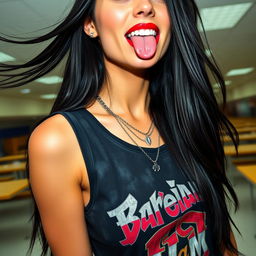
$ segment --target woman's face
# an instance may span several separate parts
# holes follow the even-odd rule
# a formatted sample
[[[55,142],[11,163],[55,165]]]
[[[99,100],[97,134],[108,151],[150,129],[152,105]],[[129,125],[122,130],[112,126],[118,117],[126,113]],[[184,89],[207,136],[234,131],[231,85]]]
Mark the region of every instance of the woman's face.
[[[153,66],[163,56],[167,49],[170,41],[171,33],[171,23],[165,0],[96,0],[95,11],[95,21],[87,25],[87,32],[88,30],[88,26],[92,26],[93,32],[95,32],[101,43],[104,53],[106,62],[107,61],[123,67],[134,69],[144,69]]]

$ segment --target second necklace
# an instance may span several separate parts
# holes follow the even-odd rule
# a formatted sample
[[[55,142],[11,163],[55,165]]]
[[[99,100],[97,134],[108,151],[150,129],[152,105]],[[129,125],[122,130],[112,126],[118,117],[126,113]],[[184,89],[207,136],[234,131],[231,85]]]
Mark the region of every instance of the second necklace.
[[[144,154],[153,164],[152,169],[156,172],[160,171],[160,166],[157,162],[159,157],[160,149],[160,134],[158,134],[158,147],[157,152],[156,159],[154,160],[146,153],[144,149],[137,144],[137,143],[125,129],[123,126],[122,121],[121,123],[122,118],[117,115],[113,113],[105,103],[100,97],[101,96],[97,96],[97,100],[104,109],[110,114],[115,117],[117,121],[121,127],[126,133],[133,142]],[[131,131],[127,126],[126,127]],[[125,123],[128,123],[125,121],[124,119]],[[135,129],[137,130],[136,127]],[[121,120],[119,119],[121,118]],[[149,130],[150,132],[150,129]]]
[[[108,113],[109,113],[124,124],[129,131],[136,137],[142,141],[146,142],[147,145],[151,145],[152,144],[152,140],[150,136],[152,135],[154,129],[154,125],[152,120],[150,127],[146,133],[141,131],[130,124],[121,117],[120,116],[115,114],[105,103],[101,98],[100,96],[97,96],[97,100]],[[141,134],[145,136],[144,139],[140,138],[134,131],[136,131]]]

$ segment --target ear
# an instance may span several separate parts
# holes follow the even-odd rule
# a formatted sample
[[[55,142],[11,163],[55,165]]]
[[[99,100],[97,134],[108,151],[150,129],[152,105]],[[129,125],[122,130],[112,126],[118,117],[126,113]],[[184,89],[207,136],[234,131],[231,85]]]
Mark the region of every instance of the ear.
[[[96,38],[98,35],[96,27],[92,19],[91,18],[87,18],[84,23],[84,31],[88,36],[92,38]]]

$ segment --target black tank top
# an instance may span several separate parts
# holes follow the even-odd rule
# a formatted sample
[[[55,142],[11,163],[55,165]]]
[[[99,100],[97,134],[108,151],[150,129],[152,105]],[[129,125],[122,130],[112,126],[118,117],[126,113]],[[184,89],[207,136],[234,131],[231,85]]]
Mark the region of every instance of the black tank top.
[[[160,153],[158,162],[162,169],[158,172],[153,172],[152,163],[141,151],[138,147],[122,140],[109,131],[85,108],[66,112],[56,112],[50,115],[58,113],[63,115],[72,127],[79,143],[87,168],[90,184],[91,194],[89,203],[85,208],[85,216],[91,245],[95,256],[119,256],[124,255],[135,256],[139,255],[150,256],[205,256],[209,255],[216,256],[220,255],[213,246],[211,224],[204,209],[203,204],[194,188],[193,183],[185,178],[175,162],[171,152],[166,145],[160,146]],[[157,148],[143,148],[152,159],[156,158]]]

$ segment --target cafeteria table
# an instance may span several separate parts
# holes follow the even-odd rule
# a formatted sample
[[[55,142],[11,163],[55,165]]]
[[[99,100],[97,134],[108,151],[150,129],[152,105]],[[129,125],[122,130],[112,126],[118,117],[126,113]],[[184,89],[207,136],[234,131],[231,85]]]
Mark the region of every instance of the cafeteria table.
[[[9,162],[19,160],[24,160],[26,159],[26,155],[24,154],[20,154],[18,155],[9,155],[1,157],[0,158],[0,162]]]
[[[239,134],[239,140],[242,141],[255,141],[256,139],[256,132],[251,133]],[[228,136],[224,136],[223,139],[224,142],[230,142],[232,141],[230,137]]]
[[[0,164],[0,174],[6,173],[10,173],[20,171],[25,171],[26,169],[26,162],[14,162],[16,163]]]
[[[238,133],[245,133],[256,132],[256,126],[251,126],[253,127],[240,127],[236,129]]]
[[[230,179],[232,180],[233,185],[235,185],[235,176],[234,178],[235,173],[236,172],[234,172],[236,168],[233,162],[234,161],[236,161],[236,163],[242,163],[243,161],[247,161],[247,160],[249,156],[251,159],[248,160],[248,161],[253,162],[253,159],[256,159],[256,143],[251,143],[253,144],[242,144],[238,146],[238,154],[237,156],[236,151],[234,145],[225,145],[224,147],[224,151],[225,155],[227,158],[227,164],[230,175]]]
[[[28,188],[29,184],[28,179],[18,179],[20,180],[5,181],[0,183],[0,200],[6,200],[11,199],[17,195],[25,189]]]
[[[253,165],[236,165],[237,170],[247,179],[250,185],[250,190],[252,205],[253,209],[255,209],[254,193],[253,192],[254,186],[256,183],[256,164],[251,164]]]
[[[238,156],[255,155],[256,155],[256,143],[252,143],[254,144],[242,144],[238,146]],[[226,156],[236,156],[236,151],[234,146],[232,145],[228,145],[224,146],[224,151]]]

